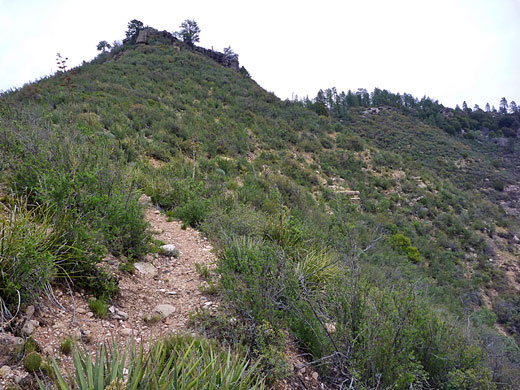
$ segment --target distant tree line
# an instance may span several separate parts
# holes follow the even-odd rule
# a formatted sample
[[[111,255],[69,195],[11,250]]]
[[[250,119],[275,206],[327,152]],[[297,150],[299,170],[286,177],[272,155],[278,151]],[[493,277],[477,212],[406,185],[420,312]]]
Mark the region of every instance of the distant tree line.
[[[464,101],[461,108],[457,105],[455,109],[449,108],[426,96],[420,99],[408,93],[400,94],[393,93],[383,89],[376,88],[370,93],[365,89],[358,89],[357,91],[339,92],[334,87],[324,90],[320,90],[314,99],[303,98],[302,103],[319,114],[333,117],[343,120],[348,119],[348,112],[351,107],[388,107],[400,110],[406,114],[414,116],[431,125],[437,126],[452,134],[459,133],[463,130],[479,130],[496,137],[502,136],[509,137],[515,137],[520,126],[520,107],[512,100],[509,104],[505,97],[501,99],[498,111],[487,103],[484,111],[476,104],[472,110]]]

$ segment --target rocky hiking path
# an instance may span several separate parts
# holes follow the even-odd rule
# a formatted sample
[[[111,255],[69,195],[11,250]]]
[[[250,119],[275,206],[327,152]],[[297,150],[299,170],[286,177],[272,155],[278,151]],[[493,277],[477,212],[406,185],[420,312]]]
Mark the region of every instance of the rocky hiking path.
[[[81,341],[90,349],[95,350],[101,344],[117,339],[123,345],[130,336],[146,344],[161,334],[188,331],[187,324],[190,314],[201,308],[212,309],[218,305],[200,292],[199,287],[202,282],[196,269],[196,263],[212,267],[215,261],[211,244],[197,231],[191,228],[181,229],[182,223],[178,221],[168,221],[166,216],[153,206],[148,197],[144,196],[140,199],[146,206],[146,218],[150,225],[150,230],[154,238],[167,244],[161,254],[147,255],[144,261],[135,264],[136,269],[134,273],[118,271],[118,259],[108,256],[103,265],[111,269],[119,278],[119,294],[111,303],[106,317],[102,319],[96,317],[89,307],[89,297],[68,291],[56,289],[48,297],[44,297],[23,314],[25,318],[24,333],[34,338],[42,350],[42,354],[49,357],[60,358],[64,365],[70,367],[72,363],[71,357],[63,355],[60,350],[60,343],[68,336]],[[26,374],[18,367],[13,367],[0,372],[0,388],[10,379],[18,379]]]

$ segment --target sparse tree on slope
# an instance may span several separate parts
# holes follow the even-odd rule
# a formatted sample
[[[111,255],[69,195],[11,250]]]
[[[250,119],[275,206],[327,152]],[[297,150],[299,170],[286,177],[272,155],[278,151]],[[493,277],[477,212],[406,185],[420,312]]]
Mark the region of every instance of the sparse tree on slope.
[[[180,25],[180,30],[175,35],[183,40],[183,41],[191,46],[196,42],[199,42],[200,36],[200,29],[197,24],[195,20],[191,20],[187,19]]]
[[[230,46],[224,49],[224,54],[230,61],[237,60],[238,60],[238,54],[235,53]]]
[[[107,41],[103,40],[98,43],[97,48],[98,51],[102,51],[104,53],[108,50],[110,50],[112,46]]]

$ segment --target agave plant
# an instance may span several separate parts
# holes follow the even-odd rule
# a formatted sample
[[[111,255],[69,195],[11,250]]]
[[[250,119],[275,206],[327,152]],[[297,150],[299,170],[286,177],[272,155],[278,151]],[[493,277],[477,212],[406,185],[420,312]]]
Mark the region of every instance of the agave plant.
[[[178,335],[168,337],[155,343],[145,352],[142,345],[138,346],[132,341],[125,347],[120,347],[116,340],[109,348],[101,347],[94,356],[84,348],[75,347],[73,352],[74,374],[69,384],[64,378],[56,362],[52,361],[56,387],[60,390],[106,390],[136,390],[140,389],[159,390],[174,389],[178,390],[197,389],[218,389],[227,390],[264,389],[264,383],[256,364],[251,364],[246,357],[235,354],[229,350],[225,350],[204,339]],[[48,390],[45,384],[39,380],[40,390]]]

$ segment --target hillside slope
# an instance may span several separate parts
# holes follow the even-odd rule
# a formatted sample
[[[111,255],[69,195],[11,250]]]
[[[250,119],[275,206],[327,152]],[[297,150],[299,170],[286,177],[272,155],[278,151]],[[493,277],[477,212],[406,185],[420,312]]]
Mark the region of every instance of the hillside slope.
[[[153,249],[138,201],[140,191],[150,195],[153,202],[186,224],[203,230],[218,248],[217,288],[224,303],[220,317],[199,316],[199,329],[224,343],[248,345],[271,380],[287,375],[285,348],[287,334],[311,361],[324,362],[319,375],[332,386],[350,382],[369,388],[422,386],[426,388],[514,388],[520,353],[513,337],[519,338],[520,316],[518,309],[518,220],[506,214],[498,204],[504,195],[497,187],[513,185],[518,178],[518,152],[477,139],[461,138],[392,108],[374,114],[351,108],[348,121],[318,114],[302,103],[282,101],[262,89],[245,73],[224,66],[184,44],[150,40],[149,45],[124,44],[82,66],[1,95],[2,187],[8,199],[20,197],[49,209],[46,222],[53,227],[47,252],[38,254],[50,265],[58,263],[60,271],[37,274],[43,283],[76,273],[76,286],[96,294],[100,300],[109,300],[117,294],[116,282],[95,267],[107,251],[131,264]],[[2,299],[12,306],[18,289],[29,302],[40,292],[28,287],[34,275],[16,281],[16,287],[2,280]],[[69,102],[67,85],[74,88]]]

